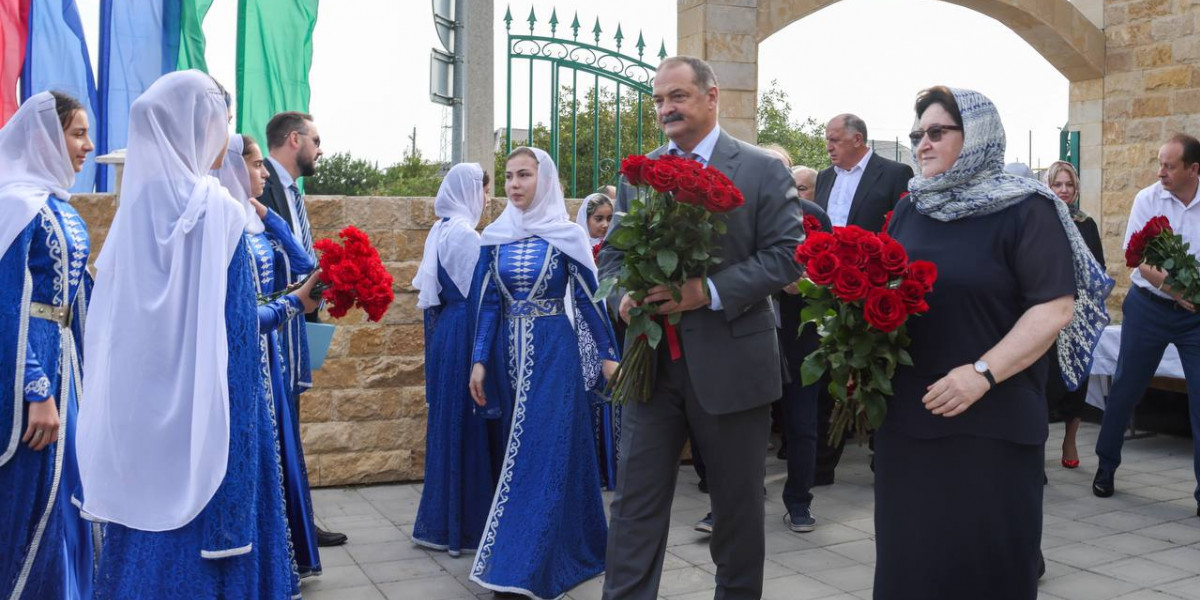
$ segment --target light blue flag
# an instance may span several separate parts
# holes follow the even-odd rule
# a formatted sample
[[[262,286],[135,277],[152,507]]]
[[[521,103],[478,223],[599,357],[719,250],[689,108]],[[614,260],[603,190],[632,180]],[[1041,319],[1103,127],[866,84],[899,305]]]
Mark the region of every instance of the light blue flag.
[[[97,102],[95,81],[79,14],[75,0],[32,0],[30,8],[29,31],[25,64],[22,73],[21,89],[22,101],[37,93],[45,91],[57,91],[73,96],[85,106],[93,132],[98,122],[96,112]],[[90,193],[96,188],[96,166],[94,153],[88,158],[71,191],[75,193]]]

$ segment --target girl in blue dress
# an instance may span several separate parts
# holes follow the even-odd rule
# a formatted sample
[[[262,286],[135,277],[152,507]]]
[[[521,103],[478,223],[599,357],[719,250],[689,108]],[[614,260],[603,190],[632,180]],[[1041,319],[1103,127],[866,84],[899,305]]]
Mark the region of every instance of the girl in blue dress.
[[[297,576],[301,579],[322,574],[306,464],[299,434],[298,416],[294,411],[295,404],[292,400],[297,392],[294,375],[298,365],[290,357],[285,340],[293,333],[291,325],[303,321],[288,313],[286,321],[270,328],[261,327],[259,342],[264,359],[265,377],[279,445],[278,462],[281,469],[288,524]],[[251,261],[255,291],[259,298],[272,296],[284,290],[288,281],[299,280],[317,268],[312,259],[292,234],[286,222],[277,214],[254,199],[262,193],[269,173],[264,165],[261,148],[250,135],[236,134],[231,136],[223,166],[214,173],[235,199],[247,205],[247,224],[244,236]]]
[[[86,516],[107,523],[96,583],[97,599],[282,599],[299,597],[291,559],[265,357],[258,332],[272,329],[315,304],[304,289],[264,306],[257,306],[253,267],[244,236],[248,208],[230,196],[207,171],[222,165],[228,140],[228,115],[223,91],[209,76],[196,70],[164,74],[131,106],[129,140],[120,205],[96,265],[97,274],[84,348],[93,356],[84,385],[78,444]]]
[[[487,202],[488,178],[478,163],[461,163],[451,168],[441,184],[433,208],[440,219],[429,231],[421,264],[412,285],[419,290],[418,307],[424,310],[426,394],[428,417],[424,487],[412,537],[416,544],[460,556],[464,549],[471,553],[477,548],[490,505],[494,483],[488,441],[488,422],[473,414],[467,385],[472,345],[470,315],[466,303],[481,244],[476,229]]]
[[[542,598],[558,598],[580,583],[603,572],[607,531],[587,393],[615,371],[618,357],[607,315],[591,298],[597,286],[592,249],[584,232],[568,217],[555,163],[544,151],[519,147],[509,156],[506,166],[506,189],[509,205],[497,220],[485,229],[470,302],[475,324],[470,393],[484,412],[503,417],[510,423],[499,480],[469,579],[493,591]]]
[[[83,521],[70,499],[82,497],[74,447],[82,364],[81,341],[91,282],[85,267],[90,253],[87,226],[67,200],[76,175],[93,147],[88,137],[89,125],[86,111],[75,99],[48,91],[28,98],[0,133],[0,209],[5,213],[0,222],[0,389],[0,529],[0,598],[27,599],[91,599],[94,549],[99,534],[90,523]]]

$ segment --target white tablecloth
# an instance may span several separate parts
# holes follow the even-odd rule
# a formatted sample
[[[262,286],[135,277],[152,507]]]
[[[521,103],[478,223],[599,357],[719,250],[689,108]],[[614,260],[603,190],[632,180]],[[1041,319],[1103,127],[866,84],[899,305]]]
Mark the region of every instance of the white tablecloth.
[[[1111,325],[1105,329],[1094,353],[1094,357],[1086,402],[1103,410],[1105,406],[1111,381],[1111,376],[1115,373],[1120,345],[1121,325]],[[1183,379],[1184,375],[1178,352],[1174,345],[1169,344],[1155,374],[1159,377],[1169,377]]]

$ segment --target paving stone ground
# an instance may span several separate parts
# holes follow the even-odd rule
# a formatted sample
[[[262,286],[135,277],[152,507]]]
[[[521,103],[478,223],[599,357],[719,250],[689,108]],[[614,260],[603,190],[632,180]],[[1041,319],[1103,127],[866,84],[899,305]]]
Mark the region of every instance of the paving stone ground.
[[[1040,586],[1040,598],[1048,600],[1143,600],[1200,599],[1200,519],[1196,515],[1191,440],[1163,435],[1127,441],[1114,497],[1102,500],[1091,495],[1090,486],[1097,462],[1092,450],[1099,427],[1085,423],[1080,430],[1081,468],[1069,471],[1059,466],[1062,424],[1052,425],[1046,464],[1050,482],[1045,492],[1043,549],[1049,569]],[[303,597],[309,600],[460,600],[491,597],[491,593],[468,580],[471,555],[455,558],[415,546],[410,537],[422,487],[419,483],[314,490],[317,519],[325,528],[346,533],[351,541],[342,547],[322,549],[323,575],[303,582]],[[873,535],[873,490],[867,447],[849,446],[845,452],[835,485],[816,488],[813,511],[819,522],[814,533],[792,534],[781,521],[785,510],[780,498],[786,473],[785,464],[771,455],[767,459],[765,600],[870,599],[875,558]],[[708,498],[696,489],[697,479],[690,466],[682,466],[676,490],[660,597],[669,600],[711,600],[714,570],[706,538],[691,526],[707,512]],[[567,597],[574,600],[599,599],[602,576],[571,589]]]

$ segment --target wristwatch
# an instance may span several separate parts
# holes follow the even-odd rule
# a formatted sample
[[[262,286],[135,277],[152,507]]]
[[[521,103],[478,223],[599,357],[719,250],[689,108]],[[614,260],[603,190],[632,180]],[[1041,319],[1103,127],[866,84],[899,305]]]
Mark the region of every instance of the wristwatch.
[[[996,381],[990,370],[987,362],[981,359],[976,361],[973,365],[975,371],[986,378],[989,384],[989,389],[995,388]]]

